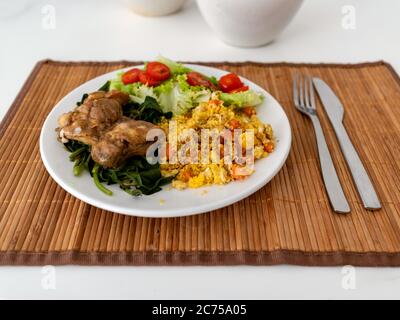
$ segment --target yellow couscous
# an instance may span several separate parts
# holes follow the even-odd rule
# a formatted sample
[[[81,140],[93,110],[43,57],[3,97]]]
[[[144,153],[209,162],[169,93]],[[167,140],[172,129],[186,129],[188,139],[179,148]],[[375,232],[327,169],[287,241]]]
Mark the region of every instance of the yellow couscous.
[[[160,126],[164,131],[167,139],[167,163],[161,164],[161,172],[163,176],[175,176],[171,186],[178,189],[193,188],[215,184],[219,185],[226,184],[234,180],[241,180],[252,174],[254,170],[234,158],[232,161],[227,161],[224,141],[229,141],[233,151],[233,132],[236,128],[242,130],[240,134],[242,153],[245,154],[248,130],[254,133],[253,136],[254,146],[253,150],[254,160],[260,159],[265,157],[275,149],[275,142],[272,127],[261,122],[257,117],[255,108],[250,107],[242,108],[233,108],[224,106],[222,101],[214,99],[208,102],[204,102],[184,115],[174,116],[171,120],[163,119]],[[211,143],[206,144],[207,151],[202,144],[203,140],[199,140],[197,146],[198,155],[197,161],[189,161],[185,164],[178,161],[174,163],[168,162],[175,153],[179,153],[183,145],[188,143],[188,136],[183,133],[189,131],[201,137],[203,129],[214,130],[219,136],[218,145]],[[176,148],[171,151],[171,122],[175,123],[176,139]],[[230,139],[223,139],[230,131],[232,135]]]

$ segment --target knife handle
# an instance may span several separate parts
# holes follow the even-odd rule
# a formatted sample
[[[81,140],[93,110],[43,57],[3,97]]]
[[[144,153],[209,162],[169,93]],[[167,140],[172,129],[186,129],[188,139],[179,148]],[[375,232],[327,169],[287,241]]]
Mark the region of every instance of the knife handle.
[[[336,134],[343,153],[345,158],[362,201],[365,208],[371,210],[377,210],[381,208],[381,204],[371,181],[363,165],[363,164],[350,139],[345,128],[342,123],[338,123],[335,129]]]
[[[350,208],[345,196],[332,160],[321,126],[318,116],[314,115],[310,117],[314,126],[317,142],[320,163],[324,182],[330,202],[335,212],[346,213],[350,212]]]

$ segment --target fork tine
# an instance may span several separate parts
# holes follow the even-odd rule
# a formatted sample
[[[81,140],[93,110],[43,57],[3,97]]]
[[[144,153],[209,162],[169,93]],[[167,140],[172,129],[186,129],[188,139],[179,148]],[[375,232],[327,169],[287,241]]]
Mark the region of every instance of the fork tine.
[[[299,75],[297,72],[293,77],[293,98],[295,106],[298,106],[299,104],[298,86],[298,81]]]
[[[304,99],[303,78],[302,76],[299,76],[299,105],[302,107],[304,107]]]
[[[312,79],[311,77],[308,77],[308,79],[310,90],[309,89],[310,93],[310,103],[312,108],[314,109],[316,108],[315,99],[314,88],[313,84]]]
[[[310,106],[309,96],[310,96],[309,90],[310,90],[308,83],[307,79],[308,80],[307,76],[306,75],[304,78],[304,90],[305,102],[305,106],[308,107]]]

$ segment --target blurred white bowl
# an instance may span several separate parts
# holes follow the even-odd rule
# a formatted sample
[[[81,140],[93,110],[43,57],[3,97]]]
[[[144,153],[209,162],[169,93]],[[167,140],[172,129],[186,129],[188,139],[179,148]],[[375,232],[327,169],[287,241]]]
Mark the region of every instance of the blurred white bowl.
[[[198,6],[204,18],[209,25],[220,39],[229,44],[242,47],[254,47],[267,44],[276,38],[290,22],[302,4],[303,0],[197,0]]]
[[[133,11],[138,14],[145,16],[161,16],[171,14],[179,10],[184,4],[186,0],[126,0],[130,6]]]

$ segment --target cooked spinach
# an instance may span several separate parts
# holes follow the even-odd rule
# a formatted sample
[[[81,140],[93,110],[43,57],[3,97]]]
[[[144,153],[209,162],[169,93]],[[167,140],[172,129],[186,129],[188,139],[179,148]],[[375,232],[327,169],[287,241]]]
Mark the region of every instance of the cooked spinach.
[[[121,167],[114,169],[110,169],[102,167],[99,167],[98,174],[99,181],[107,183],[108,185],[117,184],[126,192],[132,195],[137,196],[142,194],[149,195],[157,192],[161,190],[161,186],[171,182],[172,178],[168,178],[162,177],[158,163],[153,165],[148,163],[144,157],[134,156],[126,161]]]
[[[137,120],[141,120],[153,123],[159,123],[162,116],[168,119],[172,118],[172,112],[165,113],[164,114],[159,104],[155,98],[147,96],[142,104],[131,102],[123,106],[123,111],[124,115],[133,119]]]
[[[88,95],[86,92],[85,95],[84,93],[80,101],[77,102],[76,105],[79,106],[83,104],[85,99],[89,96]]]
[[[98,91],[103,91],[108,92],[109,90],[110,85],[110,81],[107,81],[104,85],[99,88]]]
[[[69,158],[70,160],[75,162],[74,163],[73,172],[75,176],[79,176],[85,169],[89,171],[90,162],[94,162],[91,158],[90,151],[90,146],[87,145],[77,141],[71,140],[70,140],[66,143],[64,143],[64,145],[70,153]]]
[[[148,195],[155,193],[161,190],[161,186],[165,185],[172,181],[173,177],[162,177],[159,164],[149,164],[145,158],[140,156],[134,156],[127,160],[121,167],[111,169],[103,167],[93,161],[90,154],[90,146],[77,141],[71,140],[64,144],[67,149],[70,153],[69,159],[75,162],[73,172],[78,176],[85,170],[89,171],[97,188],[108,195],[112,195],[112,191],[105,187],[103,183],[109,185],[118,184],[122,190],[133,196]]]

